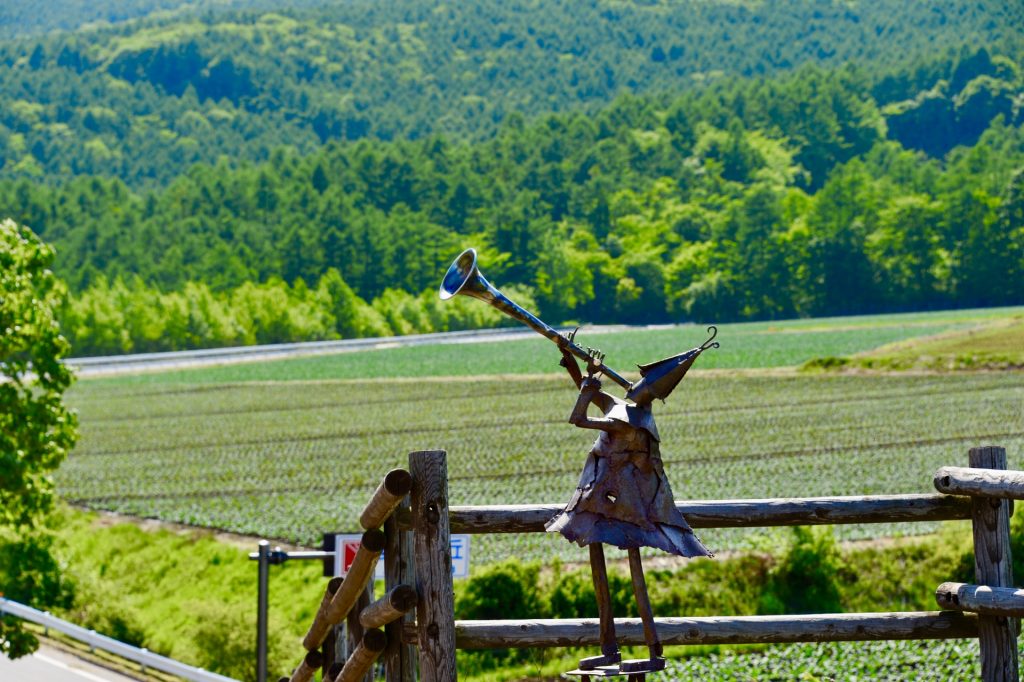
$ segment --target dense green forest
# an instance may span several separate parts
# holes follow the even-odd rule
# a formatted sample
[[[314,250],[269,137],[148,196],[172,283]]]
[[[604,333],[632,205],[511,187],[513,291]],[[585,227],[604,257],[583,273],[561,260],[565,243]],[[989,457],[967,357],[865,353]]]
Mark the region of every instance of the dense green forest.
[[[152,17],[107,28],[0,44],[0,213],[29,226],[58,248],[57,268],[73,294],[62,317],[78,355],[446,330],[502,323],[494,312],[434,300],[439,277],[459,249],[477,246],[486,275],[553,323],[760,319],[1024,302],[1024,40],[1016,2],[846,4],[830,2],[501,4],[487,0],[452,7],[413,0],[388,4],[356,1],[323,9]]]
[[[200,10],[218,3],[199,3],[196,9],[122,23],[105,28],[0,43],[0,177],[22,177],[57,182],[79,173],[117,177],[134,187],[166,184],[196,162],[264,161],[281,145],[309,154],[326,141],[367,137],[416,139],[436,134],[487,136],[512,112],[529,116],[603,106],[622,93],[665,93],[702,87],[731,74],[750,77],[780,73],[810,63],[833,68],[851,61],[867,65],[880,78],[873,96],[879,106],[907,101],[937,82],[933,56],[952,45],[992,46],[1020,38],[1024,9],[1019,0],[957,0],[908,3],[898,0],[853,3],[834,0],[736,2],[665,0],[660,2],[493,0],[440,4],[431,0],[351,0],[314,8],[292,1],[278,13]],[[114,16],[131,4],[106,0],[96,7]],[[930,94],[940,107],[961,88]],[[174,0],[148,0],[139,7],[174,7]],[[256,0],[238,0],[227,5],[260,6]],[[57,14],[46,2],[38,15]],[[895,68],[901,75],[885,80],[884,73]]]
[[[61,31],[70,31],[106,24],[114,24],[152,16],[156,13],[163,17],[192,15],[199,13],[209,16],[216,12],[237,9],[272,9],[281,4],[274,0],[44,0],[5,0],[0,6],[0,39],[29,36]],[[289,6],[314,5],[324,4],[327,0],[289,0]]]
[[[279,149],[269,162],[233,169],[228,164],[195,166],[165,189],[137,195],[120,181],[84,176],[57,187],[20,180],[0,182],[0,207],[59,247],[58,269],[76,294],[64,319],[79,352],[106,352],[440,330],[485,324],[471,312],[432,303],[439,276],[461,247],[476,245],[489,279],[535,304],[545,319],[632,322],[767,318],[1018,303],[1024,300],[1024,132],[1020,122],[1021,64],[981,49],[943,62],[922,97],[880,108],[872,93],[883,86],[855,67],[826,71],[810,66],[773,80],[729,79],[701,91],[661,97],[624,96],[595,114],[555,114],[530,122],[513,116],[490,140],[458,143],[437,135],[423,140],[335,142],[308,156]],[[898,124],[909,130],[950,129],[971,142],[935,158],[886,136]]]

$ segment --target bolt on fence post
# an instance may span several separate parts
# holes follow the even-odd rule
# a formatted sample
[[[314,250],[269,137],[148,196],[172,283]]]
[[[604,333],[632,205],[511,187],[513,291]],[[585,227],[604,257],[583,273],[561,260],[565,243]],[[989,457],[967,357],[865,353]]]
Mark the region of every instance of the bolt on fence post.
[[[1009,527],[1010,505],[1008,500],[998,498],[972,497],[972,524],[977,584],[992,587],[1012,587],[1013,582]],[[1018,681],[1017,638],[1017,620],[1012,618],[981,615],[978,619],[982,680],[986,682],[1014,682]],[[1007,466],[1006,450],[1001,447],[990,446],[969,449],[969,466],[975,468],[1000,469],[1005,470]]]
[[[268,593],[269,585],[269,564],[270,554],[269,541],[261,540],[258,545],[258,601],[256,655],[256,672],[257,682],[267,682],[268,665],[267,656]]]

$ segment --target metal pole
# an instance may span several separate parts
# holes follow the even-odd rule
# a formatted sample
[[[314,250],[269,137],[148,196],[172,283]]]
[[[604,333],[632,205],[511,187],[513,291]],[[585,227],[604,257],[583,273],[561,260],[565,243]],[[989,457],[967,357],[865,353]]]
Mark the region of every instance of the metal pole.
[[[268,541],[260,540],[258,548],[258,604],[257,623],[256,662],[257,682],[267,682],[268,664],[267,655],[269,570],[270,550]]]

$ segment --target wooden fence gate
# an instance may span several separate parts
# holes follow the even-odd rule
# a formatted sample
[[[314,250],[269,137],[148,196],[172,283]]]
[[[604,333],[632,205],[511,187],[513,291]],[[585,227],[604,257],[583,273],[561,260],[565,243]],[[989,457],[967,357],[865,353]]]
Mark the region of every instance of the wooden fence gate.
[[[447,682],[457,680],[456,649],[567,647],[593,646],[599,643],[598,619],[560,619],[455,621],[449,535],[454,532],[475,534],[545,532],[544,526],[564,505],[449,506],[445,451],[420,451],[409,455],[409,470],[390,471],[359,519],[364,529],[363,543],[345,580],[332,579],[303,645],[308,653],[287,681],[308,682],[321,667],[324,681],[345,682],[368,679],[379,657],[388,682]],[[1024,616],[1024,590],[1013,589],[1009,527],[1012,499],[1024,499],[1024,472],[1006,471],[1006,451],[1000,447],[971,448],[968,468],[944,467],[936,473],[934,482],[939,494],[925,494],[683,502],[678,504],[693,529],[956,520],[972,520],[977,584],[942,583],[935,594],[942,611],[759,616],[656,618],[658,634],[664,644],[732,644],[979,638],[983,681],[1018,681],[1017,640],[1020,616]],[[328,665],[331,657],[318,651],[331,627],[347,617],[359,643],[347,661]],[[617,640],[623,645],[645,644],[640,619],[616,619]],[[381,552],[385,562],[385,595],[375,602],[365,595]]]

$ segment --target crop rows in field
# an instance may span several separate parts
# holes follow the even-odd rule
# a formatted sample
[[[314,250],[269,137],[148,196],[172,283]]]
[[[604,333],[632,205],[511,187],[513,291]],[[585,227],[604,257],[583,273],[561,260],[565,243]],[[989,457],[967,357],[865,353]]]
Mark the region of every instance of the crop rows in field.
[[[264,381],[494,375],[558,372],[558,354],[550,342],[539,337],[521,340],[391,348],[312,357],[192,369],[113,378],[103,381],[125,386],[160,384],[225,383],[244,381]],[[999,309],[730,324],[721,325],[718,337],[722,347],[701,357],[698,367],[727,369],[793,366],[823,356],[842,356],[867,351],[889,343],[965,328],[1024,309]],[[706,337],[704,326],[686,325],[673,327],[636,329],[606,333],[579,332],[579,343],[597,347],[606,353],[609,366],[627,373],[638,363],[649,362],[700,345]]]
[[[567,501],[594,436],[565,422],[576,395],[567,377],[525,377],[505,382],[494,380],[345,381],[139,386],[84,382],[71,395],[81,414],[82,440],[59,474],[58,487],[66,498],[91,507],[313,544],[323,531],[355,530],[359,511],[387,469],[405,465],[410,450],[447,449],[452,505]],[[1024,374],[1003,373],[918,376],[688,376],[666,404],[655,405],[667,472],[678,500],[927,492],[936,467],[966,463],[966,448],[987,442],[1006,445],[1012,466],[1024,467]],[[582,557],[581,552],[557,536],[479,537],[474,552],[484,560],[504,555]],[[704,530],[704,541],[717,550],[743,546],[750,533],[736,530]],[[912,527],[868,526],[843,528],[844,538],[925,529],[918,523]]]
[[[870,680],[876,682],[902,682],[906,680],[925,682],[980,679],[979,645],[977,640],[942,640],[938,641],[893,641],[779,645],[754,653],[727,652],[686,658],[669,658],[664,680],[700,680],[708,682],[746,682],[776,680]]]

